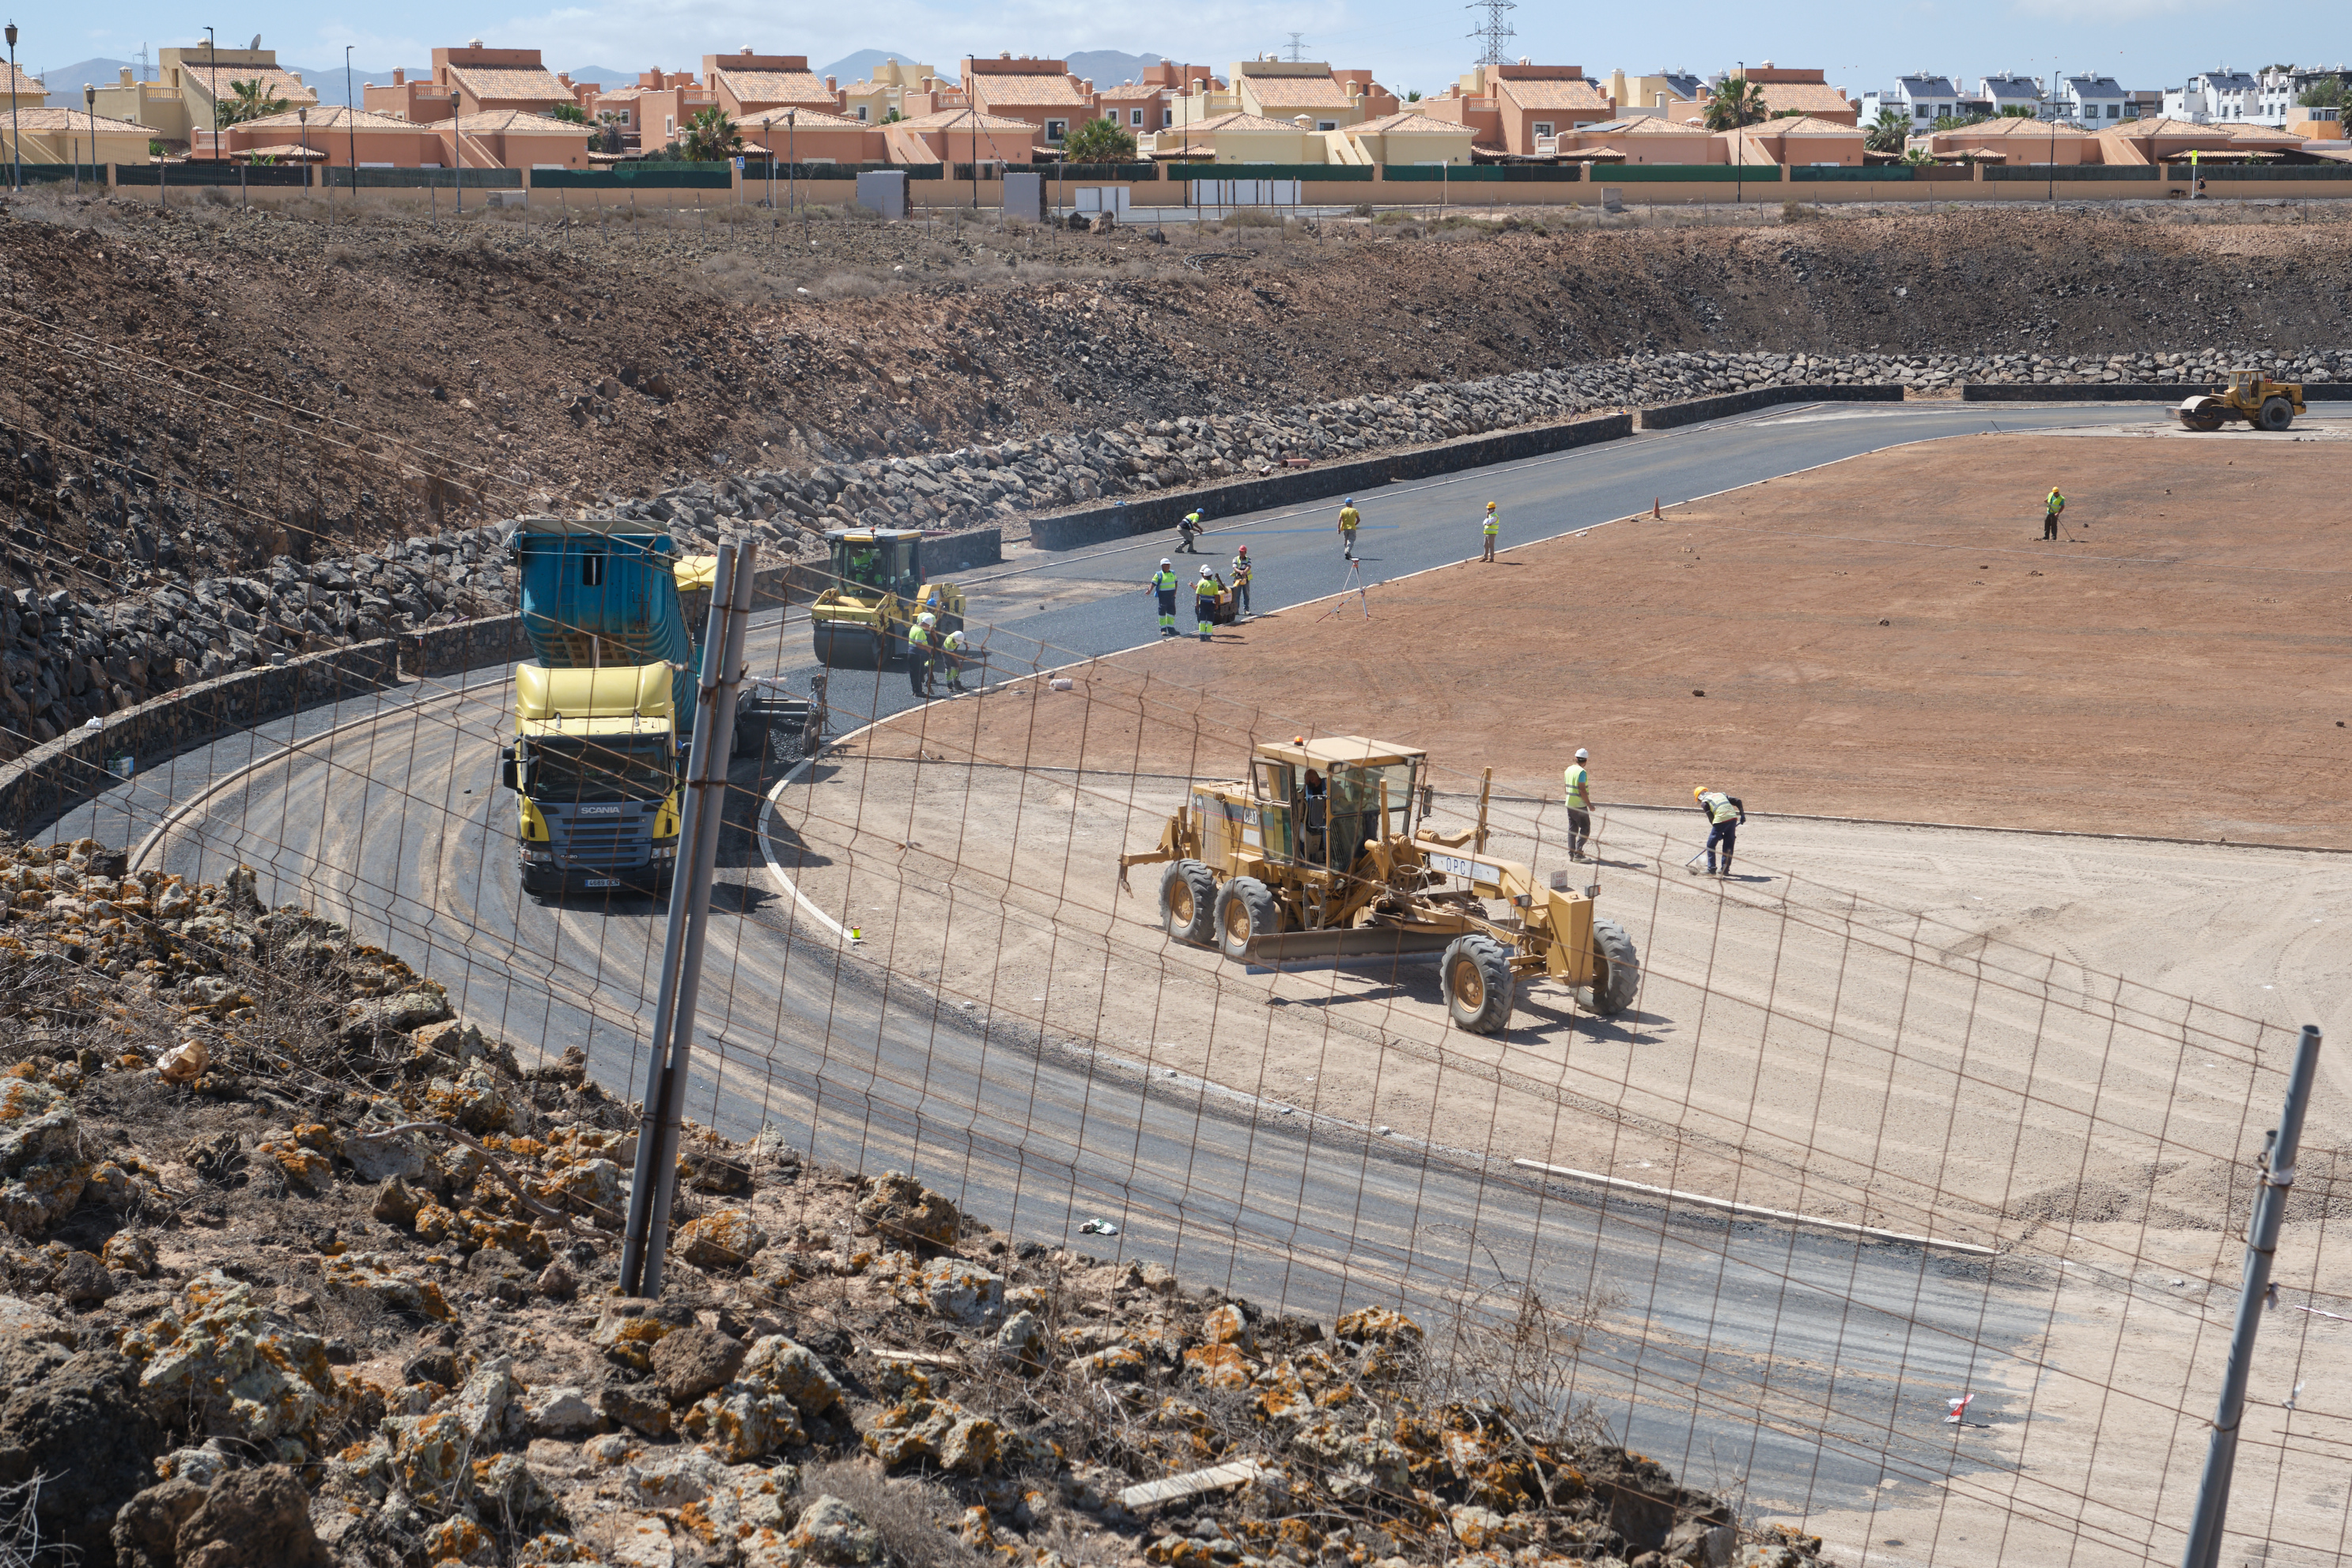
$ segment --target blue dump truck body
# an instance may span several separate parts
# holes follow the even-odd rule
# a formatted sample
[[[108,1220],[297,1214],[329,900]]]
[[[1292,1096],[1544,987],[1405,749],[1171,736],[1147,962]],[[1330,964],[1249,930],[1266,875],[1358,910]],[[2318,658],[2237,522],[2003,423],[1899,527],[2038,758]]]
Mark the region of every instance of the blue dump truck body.
[[[695,638],[681,601],[676,572],[682,558],[670,537],[629,519],[531,517],[520,519],[511,540],[520,575],[522,626],[538,663],[554,670],[669,663],[674,667],[673,712],[681,716],[681,733],[689,732],[696,681]]]

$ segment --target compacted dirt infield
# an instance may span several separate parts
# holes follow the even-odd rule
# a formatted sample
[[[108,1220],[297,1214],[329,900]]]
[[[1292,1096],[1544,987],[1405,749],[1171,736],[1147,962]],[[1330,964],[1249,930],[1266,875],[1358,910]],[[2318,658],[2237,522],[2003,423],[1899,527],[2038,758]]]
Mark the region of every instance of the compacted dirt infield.
[[[977,736],[959,716],[960,741],[992,760],[1229,776],[1244,737],[1313,729],[1420,744],[1458,780],[1490,764],[1508,788],[1549,798],[1573,749],[1587,747],[1601,800],[1680,804],[1701,781],[1738,793],[1755,811],[2352,848],[2352,818],[2338,800],[2351,753],[2352,439],[2316,424],[2306,438],[2167,433],[2155,422],[2124,433],[1950,438],[1849,461],[1637,518],[1371,589],[1365,607],[1319,603],[1251,622],[1203,648],[1189,640],[1125,656],[1076,692],[983,707]],[[2070,498],[2060,541],[2042,541],[2041,497],[2054,482]],[[873,739],[878,755],[909,755],[917,723],[904,719]],[[1077,701],[1087,693],[1133,695],[1148,676],[1145,704]]]

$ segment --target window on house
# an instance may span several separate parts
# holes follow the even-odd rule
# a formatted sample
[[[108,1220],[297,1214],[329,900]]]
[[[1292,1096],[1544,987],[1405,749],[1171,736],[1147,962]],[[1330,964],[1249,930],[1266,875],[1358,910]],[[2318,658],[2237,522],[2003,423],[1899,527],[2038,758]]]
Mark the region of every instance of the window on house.
[[[2121,112],[2121,105],[2117,103],[2112,103],[2108,106],[2107,112],[2108,119],[2119,119]]]
[[[1554,122],[1539,121],[1532,124],[1531,134],[1538,138],[1550,137],[1555,134]]]
[[[1161,124],[1163,129],[1173,125],[1172,110],[1163,110]]]
[[[1317,125],[1318,131],[1331,131],[1339,129],[1337,120],[1318,120]]]
[[[1048,141],[1057,142],[1063,141],[1066,136],[1067,124],[1066,120],[1048,120],[1045,123],[1045,136]]]
[[[1144,110],[1140,109],[1130,110],[1130,123],[1132,127],[1139,128],[1144,125],[1145,116]]]
[[[675,132],[675,116],[665,116],[665,132]]]
[[[869,114],[868,106],[861,105],[856,107],[856,118],[862,122],[867,121]]]

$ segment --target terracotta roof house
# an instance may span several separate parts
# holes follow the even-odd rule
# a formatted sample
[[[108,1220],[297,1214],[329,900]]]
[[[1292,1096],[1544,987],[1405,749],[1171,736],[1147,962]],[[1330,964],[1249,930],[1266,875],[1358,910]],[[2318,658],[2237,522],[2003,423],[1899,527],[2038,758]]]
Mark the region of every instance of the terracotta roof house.
[[[310,161],[324,165],[347,166],[355,161],[362,167],[414,168],[444,162],[444,142],[432,128],[365,110],[352,110],[338,105],[310,109],[306,116],[289,112],[247,121],[229,129],[224,138],[229,157],[286,156],[277,149],[309,147]]]
[[[2014,117],[2002,117],[1952,130],[1921,133],[1911,140],[1941,160],[1973,154],[1985,161],[2019,164],[2075,165],[2101,161],[2099,149],[2091,133],[2070,122]]]
[[[1727,138],[1698,125],[1647,115],[1581,125],[1558,135],[1558,151],[1562,157],[1603,155],[1632,164],[1694,164],[1725,163],[1731,160]]]
[[[1475,131],[1477,144],[1483,151],[1519,157],[1546,155],[1553,137],[1578,125],[1614,119],[1613,104],[1599,84],[1584,77],[1580,66],[1539,66],[1524,61],[1517,65],[1482,65],[1462,78],[1447,93],[1412,106],[1426,116],[1465,123]]]
[[[1444,164],[1466,165],[1471,162],[1474,133],[1469,126],[1407,110],[1359,123],[1341,133],[1362,150],[1368,161],[1380,165],[1419,166]]]
[[[1025,120],[989,114],[966,108],[940,110],[881,127],[889,162],[907,164],[950,164],[958,162],[1033,162],[1041,132],[1039,127]]]
[[[1234,63],[1232,82],[1237,110],[1288,122],[1305,114],[1318,131],[1341,130],[1372,118],[1366,101],[1371,83],[1369,73],[1346,73],[1347,80],[1324,62],[1285,61],[1265,57]]]
[[[1200,163],[1322,163],[1329,161],[1327,136],[1306,126],[1236,110],[1197,121],[1186,122],[1138,141],[1140,154],[1155,161]]]
[[[143,164],[151,162],[149,144],[153,133],[148,126],[100,115],[95,124],[95,157],[91,116],[83,107],[33,107],[28,102],[16,108],[13,115],[0,109],[0,160],[15,161],[21,138],[22,161],[27,164]]]
[[[1773,118],[1744,128],[1736,133],[1739,143],[1733,152],[1734,162],[1803,166],[1862,166],[1865,162],[1865,131],[1851,122],[1808,116]]]
[[[429,128],[446,153],[444,162],[455,164],[462,142],[464,168],[496,167],[510,169],[577,169],[589,167],[588,128],[524,110],[499,109],[460,115]]]
[[[460,114],[499,110],[543,110],[557,104],[576,102],[571,85],[544,68],[539,49],[491,49],[474,40],[463,48],[436,48],[433,52],[433,75],[436,82],[456,86]]]
[[[838,115],[845,114],[845,100],[833,78],[813,74],[806,56],[758,55],[748,46],[734,55],[708,55],[702,57],[703,80],[718,106],[733,119],[772,109],[798,108]]]
[[[906,93],[936,79],[939,74],[935,68],[924,64],[903,65],[891,57],[866,79],[843,87],[841,113],[877,126],[893,111],[907,115]]]
[[[642,151],[663,147],[677,140],[682,126],[716,101],[712,89],[689,71],[663,71],[657,68],[641,72],[636,82],[612,91],[596,93],[589,110],[591,120],[601,120],[607,112],[615,115],[625,151]]]
[[[1836,88],[1826,83],[1824,68],[1777,68],[1768,62],[1747,70],[1747,79],[1759,89],[1768,111],[1774,117],[1800,115],[1852,125],[1859,124],[1859,106]]]
[[[776,162],[856,163],[887,160],[887,142],[882,127],[843,115],[793,106],[765,110],[738,117],[736,124],[746,147],[766,152]]]
[[[153,139],[187,144],[200,155],[212,156],[216,102],[234,99],[236,81],[259,81],[268,96],[284,99],[290,110],[318,104],[317,94],[294,73],[278,67],[276,51],[265,48],[210,49],[202,45],[158,50],[157,80],[149,84],[125,79],[98,89],[96,108],[99,113],[147,125]]]
[[[1037,127],[1043,145],[1056,149],[1076,125],[1099,116],[1094,85],[1069,74],[1065,60],[1002,55],[992,60],[967,57],[962,62],[962,85],[971,107],[991,116],[1024,121]]]
[[[0,85],[5,88],[5,95],[0,95],[0,110],[11,107],[20,110],[47,107],[49,94],[42,80],[16,67],[0,60]]]
[[[2153,164],[2185,158],[2193,151],[2219,161],[2242,161],[2250,157],[2275,162],[2304,152],[2304,138],[2286,131],[2246,122],[2194,123],[2181,119],[2161,119],[2125,121],[2105,129],[2087,140],[2099,161],[2110,163]]]

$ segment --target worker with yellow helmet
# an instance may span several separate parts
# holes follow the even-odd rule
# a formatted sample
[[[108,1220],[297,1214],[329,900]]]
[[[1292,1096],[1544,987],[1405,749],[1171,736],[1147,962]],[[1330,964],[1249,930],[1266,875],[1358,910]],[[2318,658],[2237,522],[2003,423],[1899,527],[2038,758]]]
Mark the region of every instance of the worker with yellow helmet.
[[[1482,525],[1483,541],[1482,561],[1493,562],[1496,559],[1499,530],[1498,505],[1491,500],[1486,503]]]
[[[1694,787],[1694,800],[1711,825],[1705,850],[1708,874],[1729,878],[1738,827],[1746,822],[1744,805],[1739,800],[1703,784]],[[1721,870],[1717,869],[1717,846],[1721,845]],[[1695,863],[1689,868],[1696,874]]]

